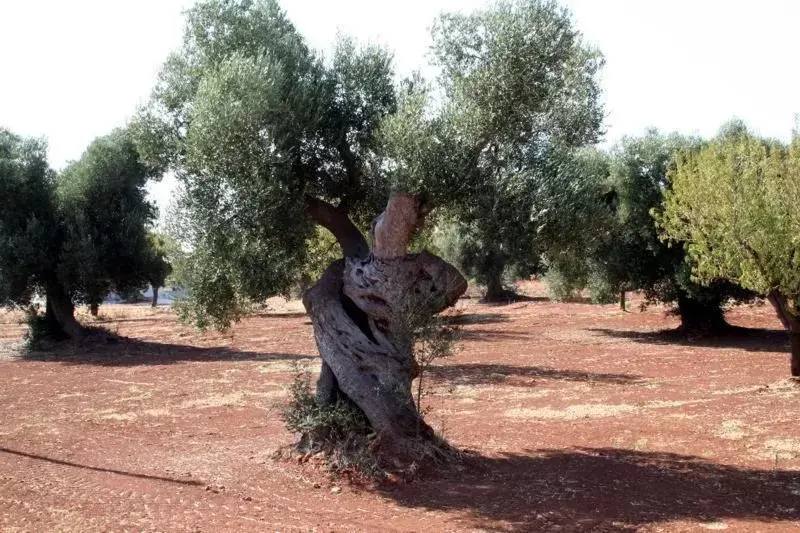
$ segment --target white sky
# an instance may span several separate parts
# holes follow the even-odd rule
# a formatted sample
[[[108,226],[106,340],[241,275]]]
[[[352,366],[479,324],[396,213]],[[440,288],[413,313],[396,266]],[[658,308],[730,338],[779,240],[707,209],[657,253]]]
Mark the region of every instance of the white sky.
[[[796,112],[800,111],[800,70],[796,65],[797,32],[800,27],[800,1],[789,0],[566,0],[587,40],[601,49],[608,61],[602,77],[607,116],[607,141],[612,142],[625,134],[638,134],[651,125],[663,130],[712,135],[727,119],[738,116],[763,135],[788,139]],[[181,12],[193,0],[0,0],[0,124],[18,133],[48,138],[50,163],[57,168],[78,157],[92,139],[122,125],[147,98],[163,59],[180,43],[182,28]],[[428,42],[428,28],[439,11],[472,9],[485,3],[481,0],[283,0],[282,5],[313,48],[324,49],[334,42],[337,30],[362,40],[383,43],[394,51],[399,75],[424,65]],[[167,180],[151,189],[161,206],[166,206],[171,185]]]

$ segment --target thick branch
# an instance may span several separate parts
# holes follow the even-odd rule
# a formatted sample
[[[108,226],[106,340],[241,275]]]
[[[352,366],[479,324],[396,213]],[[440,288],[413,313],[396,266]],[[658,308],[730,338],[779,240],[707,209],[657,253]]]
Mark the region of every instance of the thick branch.
[[[796,322],[788,311],[788,308],[786,300],[783,295],[776,290],[771,290],[767,296],[768,301],[770,302],[775,310],[778,317],[784,327],[788,331],[793,331],[793,324]]]
[[[363,235],[348,217],[346,210],[337,208],[326,202],[310,196],[306,196],[306,210],[309,216],[313,221],[329,230],[337,240],[341,246],[345,257],[356,258],[365,258],[369,252],[369,247]]]
[[[373,256],[381,258],[389,258],[398,257],[406,254],[411,239],[416,228],[423,224],[425,216],[430,209],[420,199],[418,195],[395,192],[391,196],[384,211],[374,220],[371,228],[373,251]]]

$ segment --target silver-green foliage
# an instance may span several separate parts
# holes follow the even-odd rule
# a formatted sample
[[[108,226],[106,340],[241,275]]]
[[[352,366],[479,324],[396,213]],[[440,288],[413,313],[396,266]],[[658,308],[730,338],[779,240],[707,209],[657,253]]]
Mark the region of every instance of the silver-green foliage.
[[[375,46],[360,47],[342,38],[329,58],[323,58],[310,49],[274,0],[203,0],[188,12],[184,43],[165,63],[151,102],[134,124],[146,156],[173,169],[182,183],[183,240],[192,253],[189,314],[201,323],[224,325],[237,318],[242,304],[287,292],[301,279],[314,244],[313,228],[306,211],[308,197],[329,202],[363,228],[382,210],[391,189],[419,193],[427,205],[446,207],[465,222],[503,243],[503,254],[514,257],[532,248],[531,202],[542,182],[555,180],[549,154],[596,140],[602,116],[596,75],[602,63],[599,53],[584,44],[565,10],[546,0],[500,2],[471,15],[443,15],[433,27],[433,55],[442,75],[434,81],[415,76],[395,84],[390,53]]]
[[[337,202],[354,216],[373,216],[374,206],[385,201],[387,188],[381,172],[371,172],[374,133],[380,118],[396,108],[389,54],[378,47],[358,47],[345,38],[339,42],[331,58],[320,58],[308,47],[275,1],[208,1],[199,2],[188,13],[183,46],[165,63],[151,103],[140,115],[135,126],[149,158],[169,164],[181,181],[182,236],[191,253],[190,314],[204,326],[209,320],[224,326],[237,317],[242,304],[277,294],[286,294],[301,276],[314,230],[306,214],[306,195]]]
[[[400,112],[385,121],[382,132],[393,167],[394,186],[413,191],[424,190],[435,202],[449,206],[461,234],[458,261],[467,274],[486,284],[497,284],[508,266],[528,268],[536,263],[549,234],[542,229],[557,218],[555,211],[569,208],[570,195],[552,195],[555,188],[570,192],[561,180],[560,164],[576,148],[597,141],[603,116],[597,75],[602,65],[601,54],[584,43],[568,12],[555,2],[534,0],[500,2],[469,14],[442,14],[433,27],[433,56],[442,73],[436,83],[425,86],[417,80],[401,99]]]

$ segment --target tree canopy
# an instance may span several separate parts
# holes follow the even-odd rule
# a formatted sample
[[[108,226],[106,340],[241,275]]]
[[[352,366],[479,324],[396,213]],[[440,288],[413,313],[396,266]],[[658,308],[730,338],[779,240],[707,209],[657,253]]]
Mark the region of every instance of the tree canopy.
[[[313,222],[330,224],[333,209],[363,229],[382,208],[391,190],[419,194],[428,207],[443,206],[485,237],[498,229],[487,226],[491,217],[509,229],[501,244],[503,261],[533,247],[526,231],[531,225],[531,198],[539,181],[555,179],[547,165],[548,153],[595,141],[603,117],[595,75],[603,62],[598,52],[584,45],[567,12],[552,1],[503,2],[472,15],[442,15],[433,28],[433,52],[442,76],[432,81],[415,76],[396,84],[389,52],[374,46],[362,47],[343,37],[329,59],[318,56],[306,44],[274,0],[252,2],[201,2],[189,11],[183,47],[166,62],[151,104],[141,115],[135,128],[149,158],[170,163],[183,183],[184,238],[192,244],[194,261],[202,265],[190,288],[196,317],[211,313],[220,325],[236,318],[241,303],[289,291],[307,263]],[[358,235],[343,244],[344,255],[363,245]]]
[[[416,96],[397,116],[388,118],[385,129],[391,153],[399,159],[401,172],[412,176],[441,174],[433,186],[440,203],[446,207],[458,238],[453,257],[465,271],[487,286],[487,300],[503,297],[502,278],[507,266],[523,270],[534,269],[543,247],[542,216],[567,206],[551,202],[548,189],[561,179],[558,162],[574,149],[598,140],[603,113],[597,74],[603,63],[600,53],[584,44],[567,11],[553,2],[505,2],[468,14],[444,14],[434,24],[432,52],[443,75],[429,92],[428,100],[445,100],[440,107],[422,104],[426,95]],[[425,121],[423,117],[432,106],[437,110],[435,121]],[[420,138],[435,141],[433,147],[419,146]]]
[[[140,284],[144,276],[143,260],[148,250],[147,228],[155,218],[155,209],[146,201],[146,180],[160,176],[160,170],[141,163],[135,144],[126,130],[117,130],[94,141],[79,160],[70,164],[59,175],[48,168],[44,142],[20,138],[3,129],[0,133],[0,191],[7,200],[0,215],[0,303],[5,305],[28,306],[35,294],[46,295],[48,317],[68,336],[79,337],[82,331],[72,315],[75,303],[98,304],[110,289],[122,290]]]
[[[24,306],[29,303],[37,287],[43,287],[46,282],[56,275],[58,249],[59,228],[54,194],[55,174],[48,166],[46,158],[46,145],[42,140],[22,138],[5,129],[0,129],[0,195],[3,199],[3,205],[0,209],[0,304]]]
[[[595,194],[606,200],[593,208],[585,209],[582,214],[595,218],[586,226],[590,237],[578,241],[581,245],[553,255],[552,265],[558,273],[567,278],[566,288],[581,288],[588,285],[593,291],[593,298],[602,301],[610,301],[625,291],[643,290],[650,302],[677,303],[676,309],[685,330],[695,332],[718,330],[725,327],[722,307],[729,298],[746,299],[750,294],[734,284],[719,280],[703,285],[692,279],[682,246],[669,246],[661,241],[654,217],[663,209],[664,195],[672,187],[669,176],[678,154],[696,152],[702,145],[701,139],[674,134],[665,135],[653,130],[638,138],[625,138],[610,150],[606,177],[602,178],[595,173]],[[573,234],[566,233],[570,241]]]
[[[142,113],[135,126],[147,157],[170,165],[182,183],[183,237],[192,248],[195,268],[190,288],[197,313],[211,313],[223,324],[236,317],[241,302],[288,292],[307,257],[307,244],[313,232],[312,222],[334,217],[333,210],[352,215],[363,224],[388,197],[384,173],[372,168],[378,120],[396,108],[390,55],[378,47],[360,47],[343,38],[330,59],[315,56],[275,1],[201,2],[189,10],[183,47],[169,58],[162,71],[150,107]],[[353,235],[346,246],[363,247],[363,236]]]
[[[759,139],[738,124],[723,129],[719,137],[698,152],[682,154],[671,177],[672,189],[667,193],[665,210],[659,220],[667,238],[685,243],[695,279],[705,283],[729,280],[769,298],[783,323],[795,335],[800,334],[800,216],[796,205],[800,198],[800,142],[797,138],[788,146],[775,141]],[[800,345],[793,340],[793,375],[800,375]]]

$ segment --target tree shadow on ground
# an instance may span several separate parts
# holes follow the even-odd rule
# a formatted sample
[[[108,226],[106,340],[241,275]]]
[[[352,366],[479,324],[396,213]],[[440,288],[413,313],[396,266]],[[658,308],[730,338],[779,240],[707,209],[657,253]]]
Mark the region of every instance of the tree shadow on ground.
[[[288,318],[308,318],[308,314],[303,311],[298,311],[294,312],[290,311],[282,312],[277,312],[265,311],[263,312],[259,312],[248,315],[248,318],[256,317],[261,318],[287,319]]]
[[[185,485],[202,485],[202,482],[195,480],[188,480],[124,471],[108,468],[86,465],[35,454],[9,449],[4,447],[0,447],[0,453],[46,462],[53,464],[106,473],[149,480],[153,480]]]
[[[570,370],[564,370],[542,367],[521,366],[498,364],[476,364],[458,364],[431,366],[428,371],[433,379],[457,385],[472,385],[508,383],[514,385],[514,378],[535,378],[562,381],[591,383],[596,384],[634,384],[645,380],[642,376],[629,374],[599,373]],[[530,386],[530,381],[516,383],[521,386]]]
[[[111,341],[96,341],[78,344],[68,342],[62,343],[48,351],[34,351],[23,354],[22,360],[52,362],[68,364],[86,364],[107,366],[165,365],[188,362],[241,361],[285,361],[290,362],[310,359],[317,356],[301,354],[254,352],[237,350],[222,346],[206,347],[145,341],[122,337]]]
[[[447,325],[459,325],[482,324],[487,324],[509,322],[510,318],[506,314],[498,313],[482,313],[461,313],[449,315],[442,315],[442,321]]]
[[[631,340],[638,343],[664,345],[671,344],[709,348],[734,348],[757,352],[781,352],[789,349],[789,338],[787,333],[783,330],[736,327],[732,327],[723,333],[698,336],[688,335],[679,328],[675,329],[652,331],[624,331],[602,328],[590,328],[588,331],[616,338]]]
[[[580,294],[572,295],[565,298],[558,300],[552,300],[553,303],[574,304],[595,305],[599,307],[602,305],[592,301],[592,300],[589,296],[585,296]]]
[[[384,491],[383,495],[403,506],[431,510],[463,511],[484,530],[521,531],[636,531],[643,526],[673,520],[708,522],[729,519],[737,519],[761,522],[793,521],[800,527],[800,472],[778,470],[764,471],[712,463],[697,457],[666,453],[646,452],[609,448],[579,448],[571,450],[542,450],[498,457],[473,456],[436,478]]]
[[[140,325],[149,324],[162,324],[164,321],[164,315],[131,317],[122,317],[104,316],[102,313],[98,318],[90,319],[90,323],[105,324],[124,324],[128,323]],[[260,318],[267,319],[290,319],[309,318],[306,312],[278,312],[262,311],[248,314],[246,319]],[[173,318],[178,325],[177,319]]]
[[[534,335],[530,333],[488,329],[467,328],[458,330],[457,337],[458,341],[479,341],[488,342],[500,340],[512,341],[515,340],[530,340]]]
[[[487,300],[483,297],[478,300],[481,304],[494,307],[509,305],[517,303],[534,302],[550,302],[549,298],[541,296],[531,296],[510,291],[505,291],[505,294],[497,299]]]

